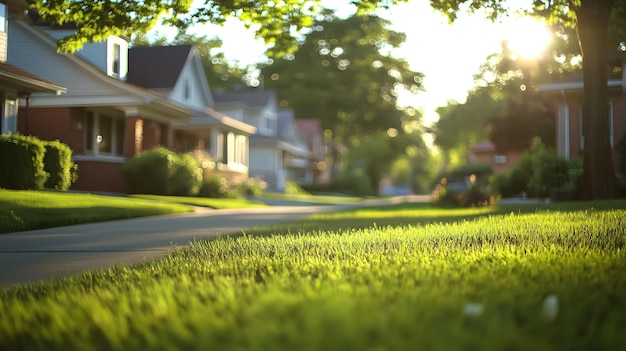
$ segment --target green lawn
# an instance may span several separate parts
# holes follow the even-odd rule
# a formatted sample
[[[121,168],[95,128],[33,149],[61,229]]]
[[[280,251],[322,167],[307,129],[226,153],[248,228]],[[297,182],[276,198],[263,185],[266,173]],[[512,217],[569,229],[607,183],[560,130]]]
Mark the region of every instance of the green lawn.
[[[303,202],[322,205],[353,204],[358,204],[364,199],[360,197],[341,195],[331,195],[317,194],[313,195],[303,194],[288,194],[272,192],[265,192],[259,196],[260,200],[286,201],[291,202]]]
[[[128,198],[124,197],[102,196],[90,194],[43,191],[20,191],[0,189],[0,234],[4,233],[102,221],[122,219],[146,216],[193,212],[195,206],[219,209],[224,209],[265,206],[264,204],[243,199],[219,199],[146,195],[132,195]]]
[[[232,199],[210,198],[195,197],[173,196],[167,196],[136,194],[128,195],[133,198],[164,202],[178,203],[196,206],[218,209],[248,208],[251,207],[262,207],[267,205],[259,202],[251,201],[244,199]]]
[[[163,259],[131,267],[121,266],[42,284],[20,286],[0,291],[0,349],[57,350],[75,349],[96,350],[462,350],[616,350],[623,349],[626,318],[626,201],[473,209],[433,209],[426,205],[406,204],[319,215],[309,220],[254,230],[242,235],[220,237],[211,241],[193,243],[189,248],[176,250]]]
[[[89,194],[67,193],[44,191],[20,191],[0,189],[0,233],[47,228],[68,225],[155,215],[189,212],[193,212],[194,208],[190,206],[176,203],[168,203],[118,197],[93,195]]]

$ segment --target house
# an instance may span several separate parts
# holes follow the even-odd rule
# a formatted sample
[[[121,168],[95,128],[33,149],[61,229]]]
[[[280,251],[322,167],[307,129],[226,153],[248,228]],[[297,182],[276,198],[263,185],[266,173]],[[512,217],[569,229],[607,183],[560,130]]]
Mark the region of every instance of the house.
[[[307,176],[310,172],[310,166],[311,154],[307,144],[300,134],[297,125],[293,109],[279,109],[277,117],[277,145],[281,145],[281,148],[287,152],[283,152],[283,163],[286,174],[286,179],[295,181],[299,184],[303,184],[307,183]]]
[[[208,84],[198,49],[193,45],[180,45],[174,46],[134,47],[129,50],[129,65],[128,82],[156,92],[168,100],[191,109],[194,113],[189,121],[173,121],[174,137],[174,150],[191,150],[198,147],[206,151],[213,161],[217,162],[217,169],[231,178],[247,178],[249,159],[249,136],[256,132],[256,128],[244,122],[242,118],[231,118],[213,109],[214,103],[213,96]],[[198,139],[201,143],[197,144]]]
[[[263,178],[269,189],[277,191],[284,191],[286,182],[296,176],[297,172],[304,164],[303,160],[309,159],[309,152],[305,145],[297,140],[293,123],[293,118],[285,117],[280,118],[281,127],[279,132],[279,111],[276,92],[271,90],[250,90],[252,91],[214,92],[215,109],[238,120],[243,121],[256,127],[257,131],[255,135],[250,136],[250,166],[249,170],[250,176],[258,176]]]
[[[28,6],[27,1],[0,1],[0,102],[3,107],[0,111],[0,134],[15,133],[18,131],[18,111],[21,100],[24,104],[28,103],[31,93],[43,93],[57,95],[65,92],[66,88],[7,63],[8,51],[8,19],[13,18],[20,15]]]
[[[522,154],[522,150],[510,150],[503,152],[497,152],[494,144],[490,141],[485,141],[471,147],[468,155],[470,164],[489,164],[493,168],[494,172],[503,172],[507,171],[518,162]]]
[[[69,145],[73,152],[73,160],[78,166],[78,179],[72,189],[105,192],[127,192],[122,168],[126,160],[144,151],[160,145],[176,151],[185,151],[197,148],[207,149],[217,158],[218,154],[230,160],[235,148],[234,143],[220,140],[218,131],[239,130],[243,138],[254,132],[254,128],[234,121],[209,109],[211,101],[204,75],[199,71],[193,50],[189,49],[174,85],[153,90],[138,84],[148,85],[147,81],[130,71],[128,41],[124,38],[111,36],[102,42],[88,44],[75,54],[57,54],[56,41],[74,31],[71,27],[53,27],[37,22],[37,16],[30,11],[30,18],[16,18],[9,21],[10,36],[8,62],[67,88],[67,92],[59,96],[33,94],[28,105],[20,108],[17,131],[47,140],[58,140]],[[245,159],[237,172],[247,176]],[[224,129],[213,128],[217,125],[224,125]],[[129,78],[139,84],[128,83]],[[228,134],[221,139],[231,139]]]
[[[327,164],[327,159],[329,148],[322,130],[321,121],[314,119],[298,119],[295,123],[300,134],[306,143],[310,154],[309,164],[306,170],[302,184],[310,184],[317,185],[330,183],[330,170]]]
[[[558,154],[568,159],[583,157],[584,144],[585,140],[582,125],[583,103],[583,83],[582,76],[567,80],[538,86],[538,90],[545,96],[550,99],[557,108],[557,129],[556,148]],[[621,77],[615,76],[610,77],[607,82],[609,98],[607,102],[609,106],[609,133],[608,137],[613,150],[613,159],[618,170],[618,159],[615,147],[620,140],[626,133],[626,52],[617,52],[610,59],[611,66],[621,66]]]

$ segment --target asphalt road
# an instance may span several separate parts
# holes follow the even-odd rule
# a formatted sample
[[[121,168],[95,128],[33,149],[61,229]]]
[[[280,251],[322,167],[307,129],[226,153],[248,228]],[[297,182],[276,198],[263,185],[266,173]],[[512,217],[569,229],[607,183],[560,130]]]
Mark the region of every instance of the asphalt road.
[[[259,226],[263,226],[300,219],[317,212],[336,211],[350,206],[274,206],[258,208],[225,210],[201,210],[195,213],[141,218],[88,224],[12,233],[0,235],[0,287],[9,287],[16,284],[46,280],[56,277],[108,267],[114,264],[131,264],[147,259],[163,256],[174,247],[186,245],[195,240],[210,238],[219,234],[233,233]]]

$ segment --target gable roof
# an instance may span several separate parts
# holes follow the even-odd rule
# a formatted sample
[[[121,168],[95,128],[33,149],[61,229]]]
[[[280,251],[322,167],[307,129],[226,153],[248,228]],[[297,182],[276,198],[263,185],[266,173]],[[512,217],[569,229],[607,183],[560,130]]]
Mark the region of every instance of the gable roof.
[[[42,30],[24,22],[19,20],[12,21],[12,23],[24,30],[26,34],[33,38],[38,40],[49,50],[50,54],[58,55],[58,57],[68,60],[83,72],[103,85],[119,92],[120,96],[124,96],[130,98],[121,102],[117,100],[116,104],[131,104],[136,102],[143,105],[152,105],[165,113],[177,118],[188,118],[193,112],[185,107],[171,102],[163,98],[157,93],[119,80],[108,76],[97,68],[77,55],[69,54],[62,54],[60,55],[56,53],[56,41]],[[41,96],[36,98],[38,99],[55,105],[59,104],[75,106],[88,104],[83,97],[70,96],[72,92],[68,92],[63,98],[55,97],[48,98]],[[103,99],[111,99],[116,97],[106,96],[102,96]]]
[[[10,86],[16,88],[18,94],[37,92],[58,94],[66,92],[67,89],[24,70],[5,63],[0,63],[0,84]]]
[[[174,87],[180,75],[183,68],[194,52],[194,46],[189,44],[188,45],[170,46],[152,46],[134,47],[129,50],[129,66],[127,80],[129,82],[148,89],[170,89]]]
[[[214,92],[213,95],[215,103],[225,104],[232,103],[237,103],[245,105],[249,107],[266,107],[271,100],[276,98],[276,92],[273,90],[252,90],[250,91],[222,92]]]

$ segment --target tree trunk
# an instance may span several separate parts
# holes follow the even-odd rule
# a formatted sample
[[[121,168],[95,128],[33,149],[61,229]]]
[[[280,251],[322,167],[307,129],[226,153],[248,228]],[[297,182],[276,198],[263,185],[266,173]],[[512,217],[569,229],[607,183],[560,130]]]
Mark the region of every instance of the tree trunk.
[[[591,200],[609,199],[617,197],[617,185],[614,171],[609,131],[608,87],[607,60],[608,46],[607,42],[609,14],[614,0],[582,0],[581,5],[576,11],[579,42],[583,58],[584,100],[583,120],[584,142],[584,160],[582,194],[583,198]]]

